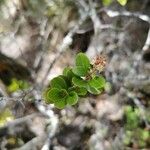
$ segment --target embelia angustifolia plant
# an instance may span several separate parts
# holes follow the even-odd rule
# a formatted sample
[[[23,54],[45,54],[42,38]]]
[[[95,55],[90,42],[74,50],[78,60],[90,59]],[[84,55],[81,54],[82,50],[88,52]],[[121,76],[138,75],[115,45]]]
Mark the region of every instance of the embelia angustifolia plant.
[[[103,69],[106,63],[106,62],[105,58],[100,56],[96,58],[93,62],[90,63],[90,61],[88,57],[83,53],[78,53],[76,57],[75,64],[75,66],[71,68],[72,67],[67,67],[63,69],[63,74],[58,76],[54,78],[50,81],[50,87],[44,92],[44,96],[46,103],[50,104],[54,104],[56,108],[62,109],[67,105],[74,105],[78,102],[79,98],[80,97],[85,96],[89,93],[96,95],[100,94],[104,90],[106,82],[105,79],[100,73]]]

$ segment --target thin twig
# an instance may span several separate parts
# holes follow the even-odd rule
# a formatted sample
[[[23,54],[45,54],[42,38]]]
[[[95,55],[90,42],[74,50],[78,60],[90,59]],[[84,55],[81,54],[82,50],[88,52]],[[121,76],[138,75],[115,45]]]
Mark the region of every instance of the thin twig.
[[[4,126],[8,128],[11,127],[11,128],[17,125],[25,122],[35,117],[35,116],[42,115],[41,113],[33,113],[24,117],[18,118],[7,123],[7,124]]]
[[[122,16],[133,17],[138,18],[146,22],[150,23],[150,17],[144,14],[137,13],[133,13],[128,11],[121,11],[123,12],[109,10],[107,9],[103,9],[109,17],[113,17]]]
[[[64,38],[62,42],[62,44],[60,44],[58,48],[58,52],[50,65],[43,79],[42,83],[44,83],[45,80],[53,67],[56,62],[64,52],[66,49],[67,51],[67,48],[71,45],[72,41],[72,38],[73,36],[79,28],[80,26],[85,20],[87,16],[88,15],[83,15],[85,16],[80,17],[80,19],[76,26],[71,30],[70,31]]]
[[[128,11],[118,12],[119,11],[105,10],[107,9],[104,10],[109,17],[115,17],[120,16],[133,17],[138,18],[146,22],[150,25],[150,17],[144,14],[137,13],[133,13]],[[144,51],[148,50],[150,46],[150,26],[149,29],[145,43],[142,49]]]
[[[97,35],[101,29],[102,23],[98,16],[95,8],[93,3],[89,0],[90,11],[89,15],[90,13],[90,17],[92,20],[94,28],[94,32],[96,36]]]
[[[144,45],[142,49],[143,51],[147,51],[150,47],[150,26],[149,28],[149,32],[148,30],[147,38]]]

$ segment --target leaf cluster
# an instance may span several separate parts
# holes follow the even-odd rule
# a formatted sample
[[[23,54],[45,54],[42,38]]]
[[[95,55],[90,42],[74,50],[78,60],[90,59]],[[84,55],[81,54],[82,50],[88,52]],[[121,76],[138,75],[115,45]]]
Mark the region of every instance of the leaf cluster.
[[[12,93],[13,92],[20,90],[23,90],[29,88],[29,86],[28,82],[27,82],[23,80],[17,80],[16,78],[12,78],[11,83],[7,88],[8,92]]]
[[[141,123],[141,117],[140,119],[141,113],[139,108],[134,108],[134,109],[130,106],[126,106],[125,109],[125,116],[126,120],[125,127],[125,134],[124,139],[123,141],[125,145],[137,145],[139,149],[140,148],[144,148],[149,144],[150,134],[149,130],[145,129],[147,128],[142,128]]]
[[[62,109],[67,105],[75,105],[78,101],[79,97],[83,96],[87,96],[87,93],[90,93],[95,95],[99,94],[104,90],[105,84],[106,83],[104,77],[97,75],[94,73],[92,73],[93,66],[91,65],[90,61],[87,56],[83,53],[78,53],[75,60],[75,65],[73,68],[69,67],[64,68],[63,73],[63,74],[56,77],[52,79],[50,83],[50,87],[44,92],[44,96],[47,104],[54,104],[56,108]]]

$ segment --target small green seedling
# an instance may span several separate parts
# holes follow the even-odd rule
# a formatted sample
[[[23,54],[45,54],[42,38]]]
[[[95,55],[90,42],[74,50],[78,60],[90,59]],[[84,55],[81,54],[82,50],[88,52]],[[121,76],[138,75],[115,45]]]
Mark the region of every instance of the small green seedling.
[[[84,96],[86,96],[88,92],[89,93],[96,95],[100,94],[104,90],[106,83],[105,79],[100,73],[105,64],[105,60],[102,60],[102,57],[98,57],[94,62],[95,63],[90,63],[90,61],[87,56],[83,53],[78,53],[76,57],[75,65],[73,68],[69,67],[64,68],[63,73],[63,74],[56,77],[52,79],[50,83],[50,87],[44,92],[44,96],[46,103],[50,104],[54,104],[56,108],[62,109],[67,105],[75,105],[78,101],[79,97]]]
[[[124,137],[123,142],[126,146],[129,146],[136,145],[137,148],[145,148],[149,145],[150,141],[150,133],[149,129],[141,126],[141,119],[142,121],[140,109],[136,107],[135,108],[131,108],[133,107],[128,105],[125,108],[125,116],[126,120],[125,125],[125,133]],[[145,118],[146,120],[149,118]]]
[[[23,80],[17,80],[16,78],[12,78],[11,83],[7,88],[8,92],[12,93],[18,91],[19,90],[23,90],[29,88],[29,86],[28,82],[27,82]]]

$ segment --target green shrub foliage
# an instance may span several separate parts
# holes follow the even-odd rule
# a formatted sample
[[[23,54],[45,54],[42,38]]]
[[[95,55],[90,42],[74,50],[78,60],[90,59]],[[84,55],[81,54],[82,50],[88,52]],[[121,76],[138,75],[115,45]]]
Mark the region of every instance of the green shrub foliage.
[[[76,57],[75,64],[75,65],[73,68],[69,67],[64,68],[63,73],[63,74],[58,76],[54,78],[50,81],[50,86],[44,93],[44,98],[47,104],[54,104],[56,108],[63,109],[65,106],[70,105],[75,105],[78,101],[80,96],[87,96],[88,92],[89,93],[96,95],[100,94],[104,90],[106,83],[105,79],[101,74],[100,76],[100,71],[95,69],[96,68],[98,68],[94,65],[100,65],[102,64],[94,63],[96,64],[91,64],[89,58],[83,53],[78,53]]]
[[[138,108],[137,107],[133,108],[132,107],[132,106],[127,105],[125,108],[125,116],[126,120],[125,125],[125,133],[123,141],[126,146],[132,146],[136,145],[137,149],[146,148],[150,143],[150,132],[147,127],[142,126],[141,110]],[[145,118],[148,122],[147,118],[149,117]]]

